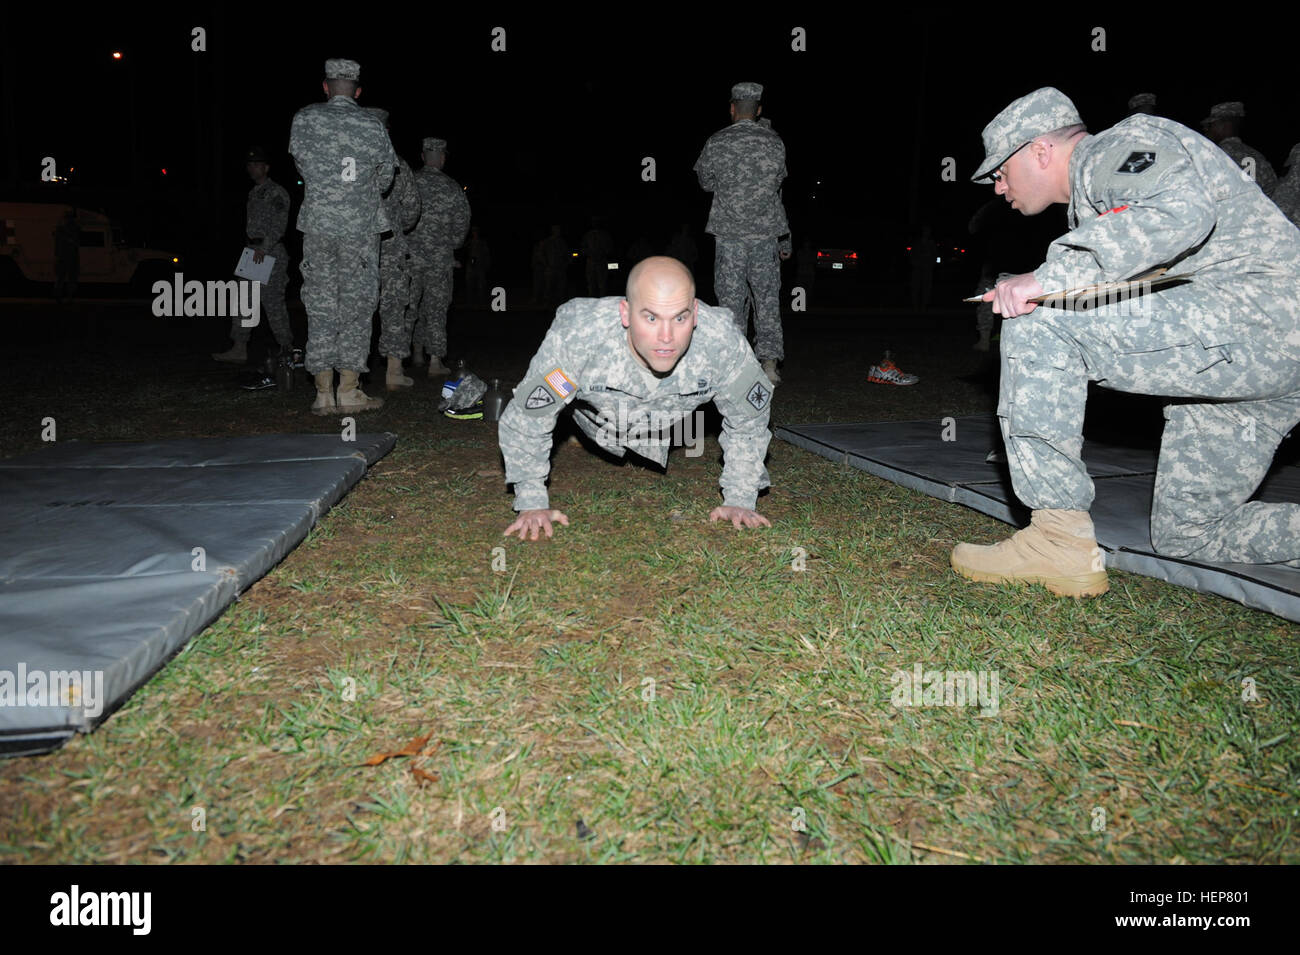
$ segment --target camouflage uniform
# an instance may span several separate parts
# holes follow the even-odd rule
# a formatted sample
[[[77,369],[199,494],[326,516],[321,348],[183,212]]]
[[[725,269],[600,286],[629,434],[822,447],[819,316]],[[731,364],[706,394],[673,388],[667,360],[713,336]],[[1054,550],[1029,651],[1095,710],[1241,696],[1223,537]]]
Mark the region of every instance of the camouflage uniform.
[[[1293,146],[1286,163],[1287,173],[1280,180],[1271,197],[1293,224],[1300,226],[1300,142]]]
[[[463,245],[469,230],[470,208],[463,189],[457,182],[437,167],[426,165],[413,175],[422,205],[420,220],[410,236],[412,257],[411,305],[419,310],[413,338],[432,356],[440,358],[447,354],[446,322],[453,291],[454,251]],[[434,151],[446,148],[443,140],[425,139],[425,151]]]
[[[722,446],[725,458],[721,478],[725,505],[754,510],[758,492],[770,484],[764,462],[770,437],[768,426],[772,388],[727,310],[701,304],[690,346],[670,375],[660,380],[637,361],[620,318],[619,297],[574,299],[563,305],[499,422],[499,445],[506,464],[506,481],[515,485],[514,508],[518,511],[548,508],[546,481],[550,468],[551,435],[563,406],[575,401],[574,420],[583,431],[604,448],[621,458],[628,449],[664,467],[668,459],[667,441],[648,429],[673,423],[712,399],[723,416]]]
[[[1278,184],[1278,176],[1265,156],[1257,150],[1246,144],[1239,137],[1233,136],[1221,140],[1218,144],[1219,148],[1229,155],[1238,166],[1244,169],[1248,158],[1254,161],[1254,179],[1266,196],[1272,196]]]
[[[742,119],[710,136],[694,168],[702,188],[715,194],[705,230],[716,236],[715,294],[721,307],[730,309],[743,334],[747,327],[746,300],[751,290],[755,305],[755,350],[759,360],[784,358],[780,316],[780,263],[778,252],[791,252],[789,228],[779,191],[786,174],[784,142],[766,120]],[[763,87],[744,82],[733,87],[732,100],[758,100]]]
[[[268,177],[259,185],[254,185],[249,193],[246,208],[246,237],[247,247],[264,252],[275,259],[268,281],[260,289],[260,300],[275,338],[282,351],[287,353],[293,346],[293,336],[285,303],[285,292],[287,284],[288,256],[282,240],[288,225],[290,198],[287,191]],[[244,327],[241,316],[232,316],[231,337],[237,343],[248,343],[253,327]]]
[[[415,187],[413,172],[399,155],[398,167],[391,189],[384,197],[386,213],[393,227],[380,241],[380,300],[381,332],[378,349],[383,356],[406,358],[410,353],[414,312],[409,310],[411,281],[408,232],[413,229],[421,213],[421,200]]]
[[[361,372],[367,368],[373,315],[379,296],[379,236],[390,228],[381,197],[393,180],[398,160],[386,131],[378,119],[362,110],[354,99],[339,95],[297,111],[291,126],[290,151],[305,184],[305,197],[297,219],[297,229],[303,233],[302,299],[308,313],[309,329],[305,365],[310,374],[336,369]]]
[[[1300,234],[1222,150],[1202,136],[1170,120],[1139,114],[1077,142],[1070,163],[1070,232],[1056,241],[1034,276],[1046,292],[1132,277],[1160,264],[1196,275],[1190,283],[1078,313],[1041,307],[1003,324],[1000,417],[1015,494],[1032,509],[1089,510],[1094,487],[1080,456],[1087,384],[1090,379],[1115,390],[1213,401],[1167,405],[1151,520],[1152,542],[1159,553],[1211,561],[1278,562],[1300,558],[1300,505],[1246,503],[1262,479],[1283,436],[1300,418]],[[988,161],[976,178],[986,178],[993,167]]]

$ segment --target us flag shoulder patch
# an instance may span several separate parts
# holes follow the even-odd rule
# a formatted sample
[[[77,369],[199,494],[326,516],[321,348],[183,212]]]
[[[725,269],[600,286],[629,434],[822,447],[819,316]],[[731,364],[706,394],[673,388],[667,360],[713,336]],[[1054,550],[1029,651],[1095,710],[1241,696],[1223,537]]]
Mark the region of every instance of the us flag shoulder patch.
[[[562,400],[568,397],[576,388],[575,384],[565,373],[558,367],[544,376],[544,380],[551,389]]]

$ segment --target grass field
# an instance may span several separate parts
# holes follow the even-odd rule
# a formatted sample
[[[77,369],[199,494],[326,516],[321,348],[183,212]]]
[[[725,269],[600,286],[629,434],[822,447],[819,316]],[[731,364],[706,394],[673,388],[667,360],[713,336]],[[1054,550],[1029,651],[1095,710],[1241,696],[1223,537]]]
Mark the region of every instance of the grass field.
[[[492,426],[438,417],[435,384],[423,378],[357,427],[399,434],[399,442],[283,562],[248,590],[99,729],[48,756],[0,762],[0,859],[11,862],[509,862],[1300,863],[1300,689],[1294,624],[1215,598],[1117,572],[1107,597],[1081,603],[1027,590],[968,585],[947,567],[953,544],[1003,538],[1006,526],[774,441],[769,462],[773,489],[758,505],[774,527],[742,532],[706,520],[719,498],[716,432],[696,459],[674,450],[667,470],[608,462],[579,444],[557,441],[551,499],[573,522],[550,541],[502,540],[511,512]],[[0,422],[4,456],[38,449],[42,417],[57,419],[60,439],[116,440],[330,430],[335,421],[310,416],[308,384],[287,395],[233,388],[239,372],[207,360],[220,331],[104,313],[90,345],[84,316],[29,308],[25,334],[0,361],[17,404]],[[940,417],[992,410],[995,396],[972,351],[968,320],[841,316],[788,318],[789,358],[773,409],[773,423]],[[455,315],[452,347],[481,375],[517,380],[547,325],[543,316]],[[997,706],[893,705],[895,687],[916,667],[997,677]],[[913,388],[866,385],[865,369],[887,345],[923,381]],[[1245,677],[1257,683],[1258,700],[1242,701]]]

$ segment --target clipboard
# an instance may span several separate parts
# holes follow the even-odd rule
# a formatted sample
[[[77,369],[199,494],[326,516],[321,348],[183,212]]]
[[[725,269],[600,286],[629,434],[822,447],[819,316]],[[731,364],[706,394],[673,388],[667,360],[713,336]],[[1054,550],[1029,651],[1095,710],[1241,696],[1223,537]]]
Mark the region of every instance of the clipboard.
[[[264,284],[268,282],[276,261],[274,257],[266,254],[260,264],[253,261],[253,257],[256,250],[246,247],[243,251],[234,272],[237,277],[255,281]]]

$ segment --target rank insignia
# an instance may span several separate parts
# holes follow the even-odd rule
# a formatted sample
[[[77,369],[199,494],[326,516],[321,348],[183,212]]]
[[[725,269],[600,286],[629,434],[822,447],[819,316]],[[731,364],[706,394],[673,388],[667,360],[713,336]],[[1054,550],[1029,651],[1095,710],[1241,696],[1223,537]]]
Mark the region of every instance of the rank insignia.
[[[555,399],[547,389],[539,385],[530,393],[525,402],[525,409],[532,410],[543,408],[554,403]]]
[[[1141,173],[1156,163],[1156,153],[1148,151],[1132,152],[1116,171],[1120,173],[1133,174]]]

